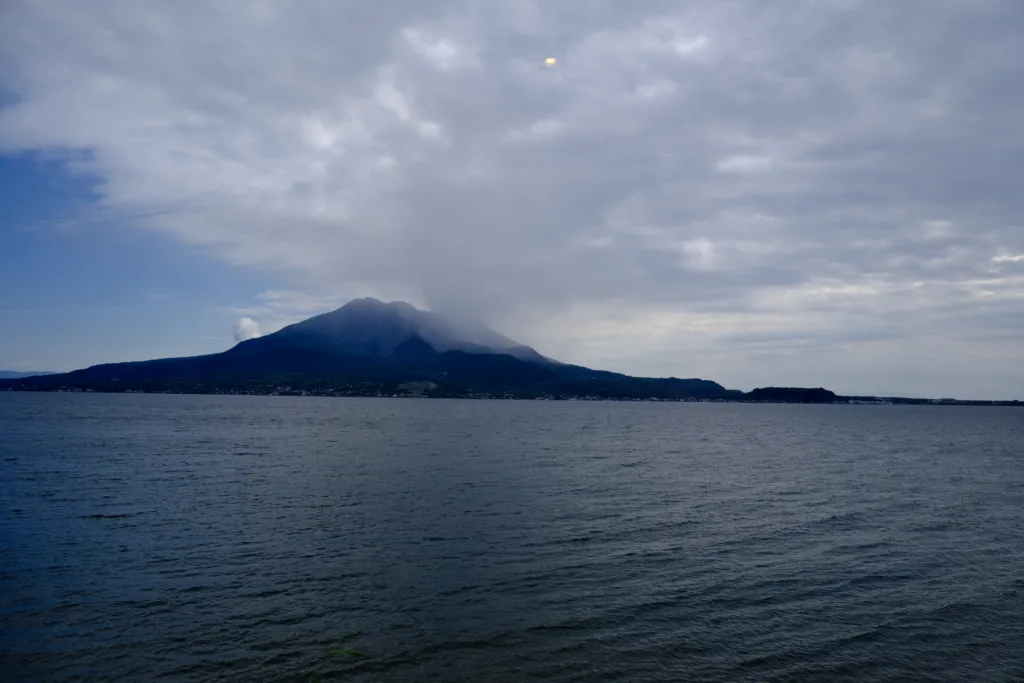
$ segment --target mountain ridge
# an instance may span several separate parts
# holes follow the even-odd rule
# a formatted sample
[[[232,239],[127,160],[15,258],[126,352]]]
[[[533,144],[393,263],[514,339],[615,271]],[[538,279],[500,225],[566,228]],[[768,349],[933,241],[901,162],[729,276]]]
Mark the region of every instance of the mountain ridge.
[[[52,371],[24,371],[4,370],[0,370],[0,379],[18,379],[23,378],[59,374]]]

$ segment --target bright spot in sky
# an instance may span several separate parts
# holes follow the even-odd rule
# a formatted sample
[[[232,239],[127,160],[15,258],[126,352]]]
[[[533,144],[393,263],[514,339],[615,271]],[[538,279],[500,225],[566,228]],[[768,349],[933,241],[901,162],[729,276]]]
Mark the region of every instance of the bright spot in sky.
[[[552,57],[549,57],[545,59],[545,64],[548,66],[552,66],[556,64],[556,58]]]

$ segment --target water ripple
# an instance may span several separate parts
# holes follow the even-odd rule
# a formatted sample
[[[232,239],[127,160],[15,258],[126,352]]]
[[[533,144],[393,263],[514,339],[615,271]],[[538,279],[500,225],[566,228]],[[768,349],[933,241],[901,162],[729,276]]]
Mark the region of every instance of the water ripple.
[[[1018,410],[923,407],[616,404],[42,394],[0,394],[0,584],[0,667],[5,681],[619,681],[784,682],[788,681],[1024,681],[1024,544],[1024,470],[1020,461],[1024,423]]]

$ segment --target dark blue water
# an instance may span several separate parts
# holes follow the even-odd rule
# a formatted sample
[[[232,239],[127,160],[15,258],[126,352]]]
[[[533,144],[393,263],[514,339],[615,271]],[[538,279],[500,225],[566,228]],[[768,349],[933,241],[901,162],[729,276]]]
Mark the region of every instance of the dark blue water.
[[[1024,681],[1024,410],[1009,408],[508,402],[377,399],[329,399],[0,393],[0,678],[6,681],[985,681]]]

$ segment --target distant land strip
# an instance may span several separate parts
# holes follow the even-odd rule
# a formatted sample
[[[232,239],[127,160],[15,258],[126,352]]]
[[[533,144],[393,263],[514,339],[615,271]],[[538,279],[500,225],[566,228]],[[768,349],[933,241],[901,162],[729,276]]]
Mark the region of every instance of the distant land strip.
[[[467,390],[454,387],[443,388],[431,383],[404,383],[396,385],[374,384],[338,384],[303,381],[216,383],[175,383],[171,386],[110,382],[58,384],[42,384],[25,378],[16,383],[8,382],[0,385],[0,391],[79,393],[127,393],[205,395],[413,398],[440,398],[498,400],[681,402],[876,405],[941,405],[1021,407],[1024,402],[1017,400],[963,400],[951,398],[933,399],[929,398],[861,396],[843,396],[822,388],[778,387],[759,388],[745,393],[736,391],[724,396],[688,396],[676,397],[617,395],[605,392],[588,394],[502,390],[490,391]]]

